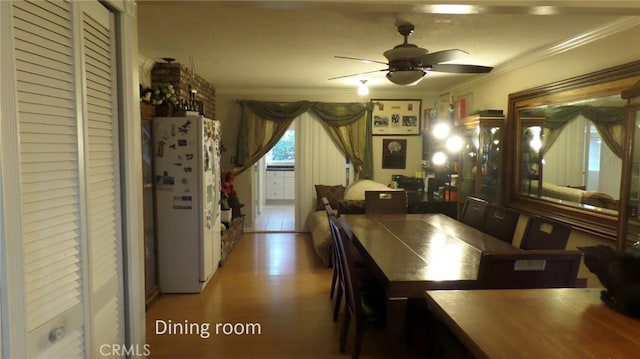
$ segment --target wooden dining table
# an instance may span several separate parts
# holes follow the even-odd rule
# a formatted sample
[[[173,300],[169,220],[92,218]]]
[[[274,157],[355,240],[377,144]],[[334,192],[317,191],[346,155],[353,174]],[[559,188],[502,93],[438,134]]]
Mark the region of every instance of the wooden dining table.
[[[619,313],[604,304],[600,299],[601,288],[564,288],[557,289],[478,290],[466,291],[451,290],[439,291],[427,291],[426,296],[430,309],[451,331],[476,358],[640,358],[640,320]]]
[[[407,303],[409,298],[424,298],[425,290],[440,289],[460,289],[471,288],[476,284],[480,259],[483,251],[501,252],[520,251],[520,249],[447,216],[441,214],[341,215],[352,232],[355,246],[362,254],[385,289],[388,333],[392,342],[392,352],[398,352],[403,350]]]

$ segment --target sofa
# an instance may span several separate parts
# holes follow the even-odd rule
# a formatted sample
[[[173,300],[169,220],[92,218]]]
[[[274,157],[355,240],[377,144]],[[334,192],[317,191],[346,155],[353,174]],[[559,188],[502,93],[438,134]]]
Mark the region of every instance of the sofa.
[[[344,214],[360,214],[364,213],[364,209],[365,191],[391,190],[391,188],[385,185],[369,180],[360,180],[352,184],[346,188],[341,185],[330,186],[328,185],[315,185],[316,197],[316,205],[315,210],[307,217],[307,225],[309,229],[315,251],[325,266],[331,266],[331,250],[332,240],[327,217],[322,200],[323,197],[326,197],[337,215]]]
[[[557,185],[547,182],[543,182],[541,195],[545,197],[576,203],[608,209],[617,210],[618,201],[609,195],[601,192],[584,190],[570,187]],[[534,189],[538,187],[538,181],[532,181],[531,184]]]

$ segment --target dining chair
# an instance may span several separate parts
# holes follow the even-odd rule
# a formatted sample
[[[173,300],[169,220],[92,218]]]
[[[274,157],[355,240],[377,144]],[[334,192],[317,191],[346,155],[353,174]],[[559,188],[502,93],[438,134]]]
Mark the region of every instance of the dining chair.
[[[387,191],[384,190],[380,191],[365,191],[365,214],[407,214],[408,200],[406,191],[402,190],[389,190]]]
[[[488,204],[486,207],[486,211],[483,223],[483,232],[508,243],[512,243],[514,234],[519,218],[519,213],[511,209],[492,204]]]
[[[545,218],[534,216],[529,218],[528,222],[524,231],[520,246],[520,248],[530,250],[535,249],[539,250],[550,249],[557,249],[555,250],[565,249],[572,229],[567,225]]]
[[[364,284],[363,280],[359,276],[361,272],[357,267],[349,247],[353,245],[347,234],[339,222],[337,218],[333,217],[329,219],[332,232],[336,234],[339,257],[343,271],[345,288],[345,311],[340,332],[340,352],[345,353],[350,324],[352,317],[355,325],[355,333],[354,344],[352,352],[352,359],[358,359],[360,353],[364,336],[364,330],[370,326],[378,326],[384,324],[385,314],[385,302],[384,291],[374,286]]]
[[[552,288],[577,287],[577,276],[583,254],[577,250],[530,250],[528,251],[506,252],[499,253],[493,252],[486,252],[482,254],[479,266],[477,288],[482,289],[512,289],[535,288]]]
[[[484,222],[486,210],[488,203],[487,201],[477,197],[472,196],[468,196],[465,200],[462,212],[460,221],[477,229],[483,230],[484,226]]]
[[[332,218],[335,219],[335,214],[327,198],[323,196],[322,201],[324,205],[328,220],[332,242],[331,248],[333,269],[330,296],[333,300],[335,294],[336,297],[333,314],[333,321],[337,321],[340,307],[344,290],[344,277],[338,251],[336,234],[331,226],[331,222]]]

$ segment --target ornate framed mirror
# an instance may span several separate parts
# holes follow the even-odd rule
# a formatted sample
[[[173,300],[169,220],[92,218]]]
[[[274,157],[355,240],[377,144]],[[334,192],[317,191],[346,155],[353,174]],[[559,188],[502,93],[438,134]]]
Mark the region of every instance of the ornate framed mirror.
[[[528,215],[540,215],[567,223],[575,228],[604,237],[615,239],[616,235],[624,154],[625,102],[620,93],[640,79],[640,60],[585,75],[510,94],[507,131],[510,150],[507,154],[507,204]]]

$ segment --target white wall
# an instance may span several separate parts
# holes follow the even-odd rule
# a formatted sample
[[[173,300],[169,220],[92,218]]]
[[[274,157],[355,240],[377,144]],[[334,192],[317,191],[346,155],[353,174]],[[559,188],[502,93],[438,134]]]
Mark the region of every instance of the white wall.
[[[500,73],[500,66],[496,67],[495,73],[477,79],[481,81],[470,81],[471,85],[463,86],[453,89],[454,97],[462,94],[473,93],[474,109],[502,109],[506,111],[508,103],[508,95],[515,92],[607,68],[640,59],[640,24],[630,29],[572,50],[564,52],[535,63],[504,73]]]
[[[374,156],[373,157],[373,161],[374,173],[373,180],[382,184],[389,185],[392,179],[392,175],[398,174],[413,177],[416,171],[421,173],[422,147],[422,136],[373,136],[372,147]],[[382,152],[385,150],[382,145],[383,143],[383,139],[403,139],[407,140],[406,157],[406,169],[382,169]]]

